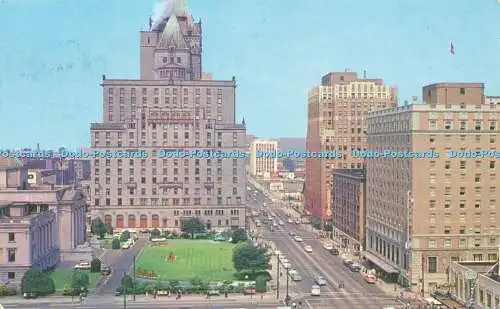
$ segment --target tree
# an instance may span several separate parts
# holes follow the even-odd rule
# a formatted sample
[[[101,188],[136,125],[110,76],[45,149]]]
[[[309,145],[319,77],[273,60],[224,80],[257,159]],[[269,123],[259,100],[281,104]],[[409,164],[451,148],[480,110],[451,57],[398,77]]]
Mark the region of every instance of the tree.
[[[133,279],[128,275],[124,274],[124,275],[121,279],[121,288],[124,294],[126,294],[132,289],[133,285]]]
[[[98,258],[94,258],[91,262],[91,269],[90,269],[92,273],[97,273],[101,271],[101,267],[102,263],[101,262]]]
[[[114,234],[113,233],[113,228],[111,224],[110,223],[106,223],[108,224],[105,224],[106,228],[106,233],[110,235]]]
[[[237,271],[248,270],[254,270],[254,271],[267,269],[269,262],[269,258],[266,254],[266,249],[259,247],[254,246],[250,243],[247,242],[238,246],[233,249],[233,263],[234,267]]]
[[[127,230],[126,230],[122,232],[120,236],[120,240],[121,242],[125,242],[129,240],[130,238],[130,232]]]
[[[316,229],[320,229],[321,227],[321,220],[318,218],[314,218],[311,222],[311,226]]]
[[[247,233],[245,229],[240,228],[240,229],[235,230],[232,234],[231,238],[231,242],[235,244],[242,241],[247,241],[248,237]]]
[[[80,270],[74,270],[72,275],[71,286],[72,290],[76,293],[78,291],[87,291],[89,283],[89,276],[87,272]]]
[[[190,234],[192,238],[194,238],[194,234],[198,233],[200,234],[205,232],[205,225],[201,222],[199,218],[191,218],[182,222],[181,230],[182,232]]]
[[[159,238],[161,235],[161,231],[158,229],[156,228],[152,230],[150,234],[151,238]]]
[[[257,293],[266,293],[267,291],[267,278],[264,276],[258,276],[256,279],[255,288]]]
[[[112,249],[120,249],[121,247],[121,243],[119,239],[118,238],[114,238],[112,241]]]
[[[34,268],[30,268],[24,275],[22,279],[21,285],[21,289],[22,293],[34,294],[37,296],[45,296],[51,294],[55,292],[55,285],[52,279],[49,274],[40,271]]]
[[[98,235],[100,239],[103,239],[108,230],[107,226],[104,224],[100,218],[96,218],[91,221],[91,232],[94,234]]]

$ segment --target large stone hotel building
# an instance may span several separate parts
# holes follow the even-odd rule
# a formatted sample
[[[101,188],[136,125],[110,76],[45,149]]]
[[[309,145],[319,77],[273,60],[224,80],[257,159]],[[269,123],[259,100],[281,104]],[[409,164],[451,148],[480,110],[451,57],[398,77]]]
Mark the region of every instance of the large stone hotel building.
[[[367,112],[379,110],[397,106],[397,90],[393,87],[384,84],[382,79],[375,79],[359,78],[355,72],[336,72],[323,76],[321,85],[310,89],[308,97],[308,122],[306,142],[306,148],[310,151],[341,151],[344,155],[341,159],[321,160],[312,158],[306,159],[306,180],[305,184],[306,200],[306,207],[314,217],[326,220],[332,220],[331,196],[332,188],[332,170],[339,168],[363,168],[363,160],[351,156],[351,150],[366,148],[366,138],[365,133],[366,127],[364,119]]]
[[[422,158],[400,157],[368,158],[366,164],[366,248],[365,257],[375,263],[388,277],[408,283],[416,290],[427,293],[450,281],[450,267],[453,261],[496,261],[500,236],[498,204],[500,200],[500,181],[498,173],[498,157],[449,157],[448,151],[471,151],[484,150],[500,152],[499,143],[500,99],[496,100],[484,96],[484,85],[479,83],[441,83],[423,87],[423,104],[413,104],[371,113],[367,120],[368,149],[376,151],[382,150],[437,152],[441,156]]]
[[[212,80],[211,76],[202,72],[202,21],[195,22],[188,11],[184,1],[176,0],[169,16],[150,24],[150,30],[140,32],[140,79],[132,80],[103,78],[103,122],[91,124],[92,148],[102,150],[117,150],[126,151],[145,150],[151,155],[147,158],[97,158],[92,161],[91,208],[92,216],[97,216],[118,229],[179,228],[183,219],[197,216],[211,228],[225,229],[245,226],[246,183],[245,158],[162,158],[157,155],[161,149],[195,149],[246,152],[245,141],[245,124],[236,123],[235,106],[235,94],[236,82],[234,77],[230,80]]]

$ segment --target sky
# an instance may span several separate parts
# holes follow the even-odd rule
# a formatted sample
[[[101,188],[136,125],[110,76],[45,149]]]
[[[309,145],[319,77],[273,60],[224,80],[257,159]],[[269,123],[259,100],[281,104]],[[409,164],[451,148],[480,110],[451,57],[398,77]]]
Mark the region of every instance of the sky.
[[[248,133],[263,137],[298,137],[306,135],[308,89],[320,83],[321,76],[329,72],[348,69],[362,74],[365,69],[369,78],[383,78],[387,83],[398,87],[400,104],[414,96],[421,97],[422,85],[438,82],[485,82],[487,95],[500,95],[500,4],[495,0],[386,0],[382,1],[356,0],[189,0],[189,9],[193,16],[203,21],[203,71],[214,73],[214,78],[227,80],[235,75],[237,79],[237,121],[245,117]],[[139,78],[139,30],[146,30],[154,4],[152,0],[0,0],[0,149],[35,147],[38,142],[43,149],[71,148],[90,145],[90,122],[102,122],[102,91],[99,85],[103,73],[112,78]],[[450,53],[450,41],[455,45],[455,56]]]

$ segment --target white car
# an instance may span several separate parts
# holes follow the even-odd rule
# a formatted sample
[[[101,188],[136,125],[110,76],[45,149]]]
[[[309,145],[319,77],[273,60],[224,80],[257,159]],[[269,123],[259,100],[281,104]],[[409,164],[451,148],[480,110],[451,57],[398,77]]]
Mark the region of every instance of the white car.
[[[288,223],[291,224],[293,224],[293,220],[292,219],[288,219]]]
[[[303,242],[303,241],[302,237],[298,236],[294,236],[296,237],[294,238],[296,242]]]
[[[279,225],[282,226],[284,225],[284,222],[283,221],[279,221]]]
[[[287,263],[283,263],[283,267],[286,269],[290,269],[292,266],[290,263],[286,262]]]
[[[86,262],[82,262],[78,264],[77,264],[72,268],[76,269],[85,270],[89,270],[91,267],[90,263]]]
[[[281,259],[281,263],[284,264],[289,263],[289,260],[285,258],[283,259]]]
[[[329,243],[326,243],[323,245],[324,249],[329,250],[333,250],[334,247],[333,244]]]
[[[321,292],[320,286],[316,285],[314,285],[311,287],[311,291],[310,295],[313,296],[320,296]]]
[[[309,245],[305,245],[304,248],[305,251],[309,253],[311,253],[313,250],[311,246]]]

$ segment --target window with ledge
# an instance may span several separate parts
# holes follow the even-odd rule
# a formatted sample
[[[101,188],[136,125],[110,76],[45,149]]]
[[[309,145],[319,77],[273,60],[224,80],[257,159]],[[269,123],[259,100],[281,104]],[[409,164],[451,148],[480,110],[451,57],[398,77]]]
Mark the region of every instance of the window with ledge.
[[[428,262],[427,269],[428,273],[437,273],[437,257],[428,257],[427,262]]]
[[[8,249],[8,262],[16,262],[16,249]]]
[[[11,242],[15,242],[15,233],[11,232],[9,232],[8,235],[8,241]]]

